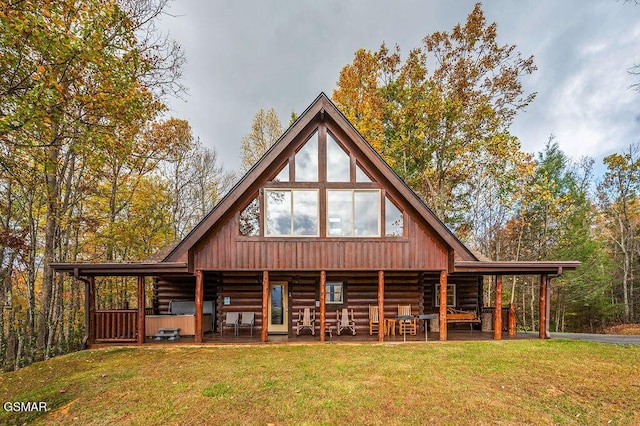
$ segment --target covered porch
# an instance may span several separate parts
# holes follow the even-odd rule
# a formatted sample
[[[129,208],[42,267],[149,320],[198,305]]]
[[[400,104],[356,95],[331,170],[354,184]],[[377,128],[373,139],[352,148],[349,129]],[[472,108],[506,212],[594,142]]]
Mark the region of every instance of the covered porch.
[[[71,267],[67,264],[58,266],[57,271],[69,273],[86,283],[86,344],[117,343],[132,343],[143,344],[153,342],[155,332],[149,332],[151,321],[177,318],[170,308],[172,301],[192,301],[193,311],[190,315],[190,326],[176,326],[181,329],[179,342],[203,343],[312,342],[422,341],[426,337],[431,340],[482,340],[516,336],[515,314],[502,304],[502,275],[515,273],[513,263],[484,262],[484,269],[471,271],[462,264],[456,273],[448,274],[444,271],[308,271],[304,272],[284,271],[198,271],[191,275],[184,264],[161,264],[162,270],[155,264],[113,268],[98,264]],[[135,276],[138,280],[137,309],[99,310],[95,308],[95,277],[107,275]],[[548,338],[549,281],[560,272],[555,265],[547,264],[544,273],[540,274],[540,338]],[[395,335],[384,323],[397,317],[399,305],[410,305],[410,312],[417,320],[417,332],[401,334],[399,328],[394,324]],[[491,326],[452,321],[449,307],[475,313],[478,319],[487,321],[482,308],[489,305],[503,307],[490,318]],[[252,312],[254,320],[252,330],[241,328],[237,337],[234,329],[221,330],[228,312]],[[337,315],[346,308],[355,322],[355,334],[337,336]],[[482,299],[482,275],[496,275],[495,299],[486,303]],[[314,313],[313,334],[308,327],[298,335],[297,325],[305,307]],[[372,330],[370,324],[370,309],[376,306],[381,322]],[[144,299],[151,280],[144,277],[153,277],[154,297]],[[418,316],[434,313],[438,320],[422,321]],[[521,269],[521,274],[539,272],[540,264],[535,264],[537,271]],[[556,267],[553,274],[549,273],[550,266]],[[425,326],[430,327],[425,337]]]

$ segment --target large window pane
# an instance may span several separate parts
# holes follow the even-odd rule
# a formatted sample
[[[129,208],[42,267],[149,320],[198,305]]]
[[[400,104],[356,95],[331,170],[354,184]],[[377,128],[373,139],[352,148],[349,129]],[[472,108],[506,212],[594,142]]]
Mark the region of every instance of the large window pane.
[[[318,182],[318,132],[316,131],[313,135],[298,152],[295,157],[295,180],[298,182]]]
[[[386,236],[390,236],[397,237],[403,235],[403,216],[401,211],[387,198],[385,198],[385,230]]]
[[[377,191],[354,191],[354,217],[355,227],[354,231],[356,236],[379,236],[379,218],[381,213],[380,208],[380,193]]]
[[[266,216],[266,236],[291,236],[295,235],[304,236],[318,236],[318,190],[267,190],[265,203],[266,207],[265,218]]]
[[[301,235],[314,236],[318,235],[318,191],[312,190],[298,190],[293,192],[293,235]]]
[[[329,190],[327,193],[327,236],[349,236],[353,234],[352,215],[353,211],[352,200],[352,191],[333,191]]]
[[[371,191],[347,190],[327,190],[327,236],[357,236],[370,237],[379,235],[381,210],[380,207],[380,194],[379,190]]]
[[[266,235],[274,236],[281,235],[291,235],[291,191],[266,191]]]
[[[350,182],[350,156],[344,151],[330,134],[327,134],[327,182]]]

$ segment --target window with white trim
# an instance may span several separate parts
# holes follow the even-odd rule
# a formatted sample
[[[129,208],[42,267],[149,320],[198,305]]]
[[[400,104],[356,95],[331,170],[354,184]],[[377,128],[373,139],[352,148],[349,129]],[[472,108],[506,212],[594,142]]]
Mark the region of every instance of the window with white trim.
[[[326,282],[325,287],[325,302],[328,304],[343,304],[343,282]]]
[[[447,283],[447,307],[455,307],[457,302],[456,297],[456,285],[451,283]],[[440,306],[440,285],[438,282],[435,286],[435,291],[434,296],[435,306],[438,307]]]

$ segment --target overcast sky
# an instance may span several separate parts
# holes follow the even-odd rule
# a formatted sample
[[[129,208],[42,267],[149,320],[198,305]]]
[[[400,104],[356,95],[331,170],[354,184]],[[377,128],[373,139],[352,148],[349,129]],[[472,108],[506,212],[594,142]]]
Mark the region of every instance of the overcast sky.
[[[450,31],[456,23],[464,23],[474,4],[470,1],[429,0],[403,1],[341,0],[307,1],[232,1],[178,0],[171,4],[160,25],[183,47],[187,59],[183,81],[190,93],[182,100],[172,98],[170,115],[190,121],[194,134],[206,146],[215,147],[225,169],[238,169],[240,140],[249,132],[253,117],[260,108],[275,108],[286,129],[291,112],[301,113],[322,91],[331,96],[342,67],[352,62],[354,53],[359,48],[377,50],[383,41],[389,46],[398,44],[404,53],[420,45],[425,36],[436,31]],[[566,154],[576,160],[585,155],[595,157],[598,163],[608,154],[621,151],[640,139],[640,94],[628,88],[640,78],[629,75],[627,70],[640,60],[640,7],[617,0],[519,0],[486,0],[482,6],[488,22],[497,22],[499,44],[515,44],[524,58],[533,55],[538,71],[523,80],[526,91],[538,93],[535,102],[516,118],[511,132],[520,139],[524,151],[534,153],[542,150],[552,132]]]

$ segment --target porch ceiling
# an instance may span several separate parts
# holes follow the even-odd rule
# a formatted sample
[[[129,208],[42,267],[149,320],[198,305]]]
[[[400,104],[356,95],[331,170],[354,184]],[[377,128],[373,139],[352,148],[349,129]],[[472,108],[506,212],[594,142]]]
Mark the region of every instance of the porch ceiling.
[[[483,261],[460,261],[454,263],[454,274],[463,274],[468,273],[486,275],[504,274],[505,275],[527,275],[550,274],[560,275],[565,271],[574,270],[580,266],[582,262],[574,261],[551,261],[545,262],[519,261],[505,262]]]

